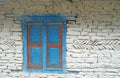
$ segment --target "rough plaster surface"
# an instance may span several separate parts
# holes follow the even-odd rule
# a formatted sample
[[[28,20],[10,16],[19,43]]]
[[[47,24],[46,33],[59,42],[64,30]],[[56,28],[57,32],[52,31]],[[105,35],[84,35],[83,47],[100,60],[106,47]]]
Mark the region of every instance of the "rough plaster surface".
[[[0,0],[0,78],[120,78],[120,0],[73,0],[73,2],[69,2],[68,0]],[[68,21],[67,26],[67,40],[66,38],[67,44],[67,48],[66,53],[67,51],[66,61],[67,61],[66,65],[66,69],[67,71],[78,72],[78,73],[56,74],[58,73],[29,73],[25,71],[21,71],[23,70],[23,50],[22,35],[21,22],[14,19],[17,15],[28,14],[48,14],[46,13],[56,14],[54,13],[61,14],[77,14],[78,18],[77,16],[76,22],[70,21]]]

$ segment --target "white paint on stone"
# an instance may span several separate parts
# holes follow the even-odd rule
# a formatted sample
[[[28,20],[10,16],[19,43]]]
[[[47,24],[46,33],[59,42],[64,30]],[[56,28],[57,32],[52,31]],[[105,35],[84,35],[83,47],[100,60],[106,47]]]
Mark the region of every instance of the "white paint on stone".
[[[120,4],[119,0],[88,0],[76,0],[72,2],[74,3],[68,3],[70,2],[64,0],[56,2],[51,2],[48,0],[49,2],[42,3],[42,0],[38,1],[30,0],[28,1],[30,2],[24,1],[7,0],[6,4],[4,6],[0,2],[0,78],[120,78],[120,21],[119,16]],[[14,16],[20,14],[36,14],[47,13],[53,13],[68,14],[72,13],[78,15],[76,22],[70,21],[69,20],[67,24],[66,49],[67,47],[66,54],[67,54],[66,59],[66,70],[69,72],[74,72],[72,73],[61,74],[53,73],[31,73],[24,71],[23,70],[23,59],[24,61],[23,54],[22,32],[21,24],[22,25],[20,21],[14,19]],[[0,1],[1,2],[4,0]]]

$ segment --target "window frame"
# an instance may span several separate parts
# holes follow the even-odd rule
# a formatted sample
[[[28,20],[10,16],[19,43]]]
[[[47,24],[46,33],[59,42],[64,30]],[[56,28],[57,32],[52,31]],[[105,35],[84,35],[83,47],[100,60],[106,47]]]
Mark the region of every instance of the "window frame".
[[[49,14],[45,15],[30,15],[24,16],[24,18],[22,20],[22,24],[23,40],[23,61],[24,59],[23,64],[24,64],[23,66],[23,70],[29,72],[39,72],[43,73],[41,72],[46,73],[55,73],[53,72],[61,73],[66,71],[66,22],[65,18],[59,15]],[[42,59],[43,63],[42,66],[44,65],[43,69],[41,70],[32,69],[28,69],[27,65],[28,67],[27,59],[28,61],[27,56],[27,42],[28,44],[27,39],[27,31],[26,33],[27,29],[27,23],[29,22],[33,22],[42,23],[42,30],[44,30],[44,34],[46,34],[46,35],[42,35],[42,45],[44,42],[44,45],[42,47],[43,53],[44,51],[43,56],[46,56],[46,50],[47,46],[46,48],[47,44],[46,39],[47,35],[47,30],[46,32],[47,27],[47,23],[55,23],[53,22],[58,23],[62,23],[62,33],[63,31],[62,36],[62,70],[60,69],[53,69],[53,67],[51,71],[51,69],[47,69],[46,65],[46,61],[47,61],[46,57],[43,57],[43,61]]]
[[[46,63],[47,68],[62,68],[62,52],[63,54],[62,49],[62,22],[54,23],[56,22],[47,22],[46,26],[47,34],[46,32],[47,40],[47,49],[46,54],[47,58],[46,56],[46,61],[47,65]],[[60,30],[59,35],[60,39],[59,43],[55,44],[56,43],[52,44],[50,43],[49,45],[48,40],[48,24],[58,24],[59,26],[59,32]],[[59,58],[60,63],[59,66],[52,66],[48,65],[48,48],[50,48],[51,47],[56,47],[60,49],[60,60]]]
[[[30,63],[31,59],[30,58],[31,53],[30,52],[31,47],[42,47],[42,42],[42,41],[41,42],[41,43],[34,43],[30,42],[30,25],[35,24],[39,24],[40,26],[40,32],[41,30],[40,35],[40,40],[43,40],[42,39],[41,35],[42,37],[42,26],[41,28],[42,23],[40,22],[28,22],[27,25],[27,32],[26,30],[27,34],[27,54],[28,52],[27,57],[28,60],[27,61],[28,67],[27,65],[28,68],[37,69],[42,69],[42,66],[32,66]],[[42,55],[42,50],[40,54],[41,54],[41,57]],[[42,61],[42,57],[41,58],[40,60]]]

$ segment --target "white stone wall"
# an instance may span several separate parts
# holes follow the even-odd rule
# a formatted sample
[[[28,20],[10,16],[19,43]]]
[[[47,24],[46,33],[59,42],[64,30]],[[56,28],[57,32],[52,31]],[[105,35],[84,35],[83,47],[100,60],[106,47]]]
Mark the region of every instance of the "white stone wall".
[[[120,78],[120,0],[73,0],[73,2],[72,3],[67,0],[58,0],[54,1],[48,0],[23,0],[25,1],[19,0],[0,0],[0,78]],[[42,14],[45,13],[50,13],[71,14],[77,14],[77,17],[76,22],[70,21],[68,21],[67,26],[67,40],[66,38],[67,44],[67,48],[66,53],[67,51],[66,62],[66,70],[74,73],[66,73],[62,74],[52,73],[29,73],[25,71],[23,71],[23,50],[22,35],[21,22],[15,19],[16,15],[29,14]]]
[[[67,34],[67,70],[70,71],[78,71],[80,72],[79,75],[80,78],[119,78],[120,74],[120,44],[119,35],[120,35],[118,31],[120,30],[119,28],[120,25],[117,26],[119,27],[114,28],[107,28],[105,23],[105,25],[96,25],[96,28],[89,27],[82,26],[82,24],[68,24],[67,31],[68,31]],[[112,25],[113,24],[109,25],[112,26]],[[100,27],[101,27],[101,29],[99,29]],[[103,32],[104,30],[105,32],[105,33]],[[118,35],[115,35],[116,33]],[[102,27],[101,26],[103,26],[103,29]],[[113,33],[114,35],[112,35]],[[109,31],[110,30],[112,31]]]

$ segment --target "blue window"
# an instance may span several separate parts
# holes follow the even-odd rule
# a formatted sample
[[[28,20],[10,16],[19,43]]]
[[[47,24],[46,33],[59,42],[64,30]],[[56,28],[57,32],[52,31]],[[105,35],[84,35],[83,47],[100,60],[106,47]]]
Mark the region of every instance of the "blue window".
[[[61,72],[65,71],[65,67],[66,47],[66,22],[64,18],[58,15],[41,15],[43,16],[37,15],[32,15],[28,16],[25,16],[22,20],[23,37],[24,47],[24,69],[25,71],[34,72]]]

